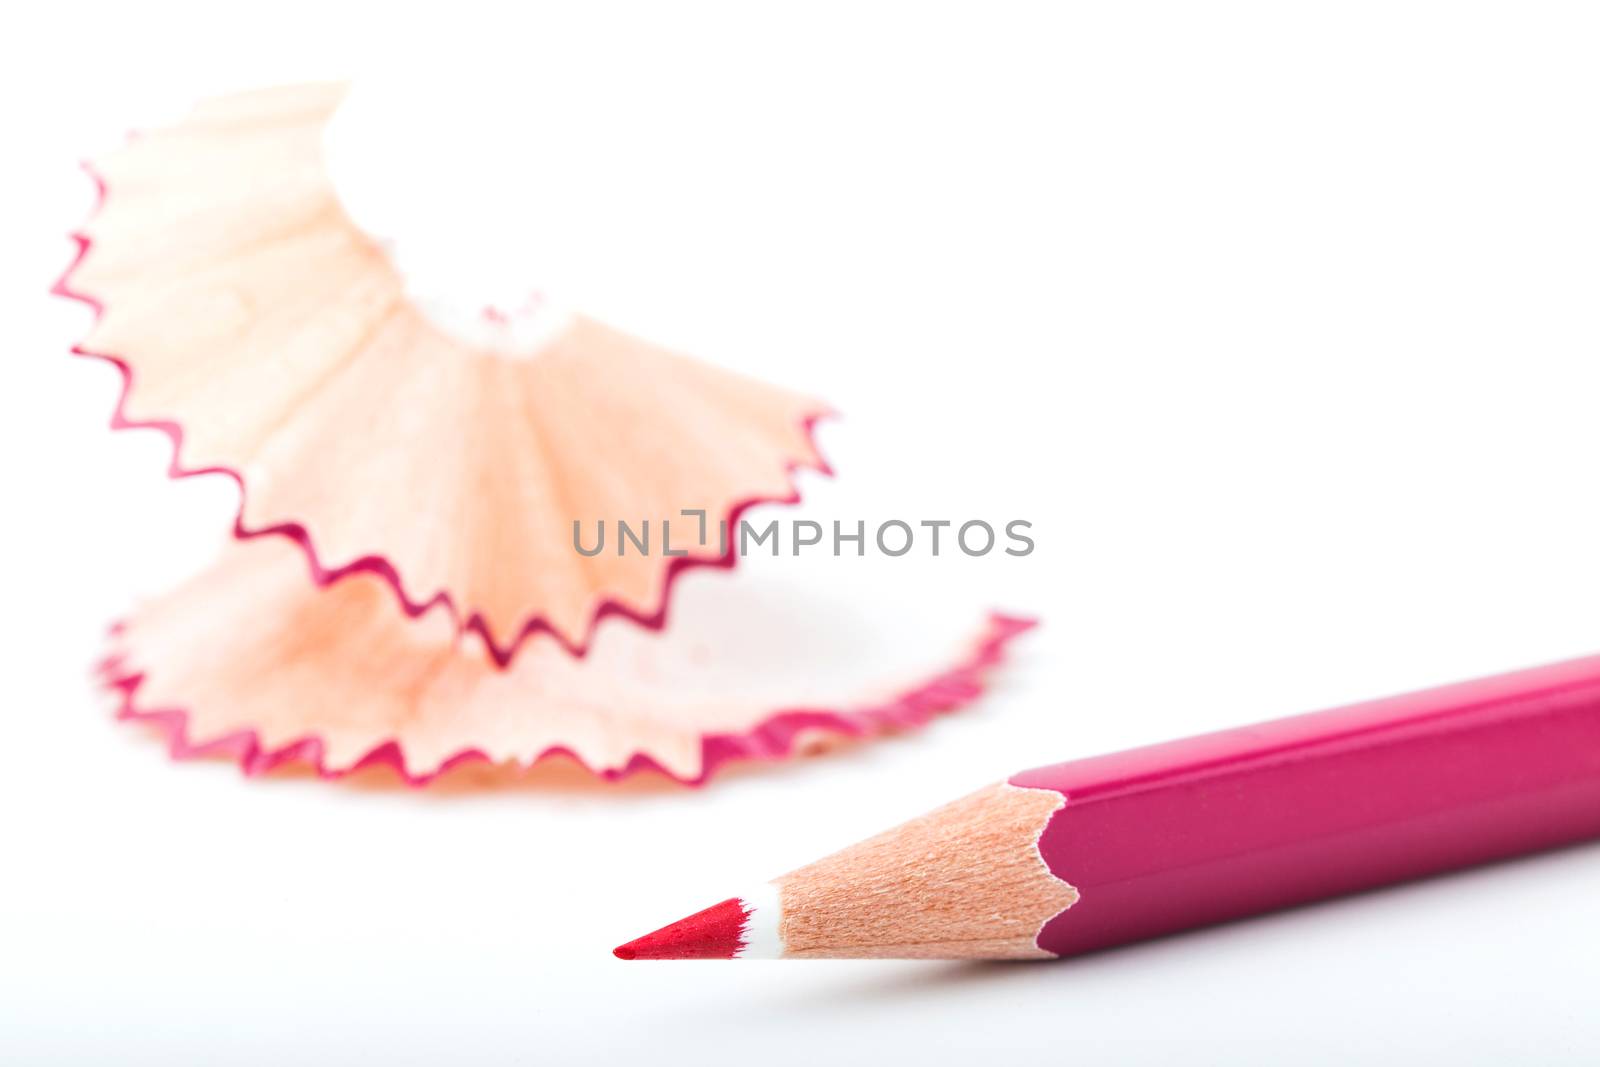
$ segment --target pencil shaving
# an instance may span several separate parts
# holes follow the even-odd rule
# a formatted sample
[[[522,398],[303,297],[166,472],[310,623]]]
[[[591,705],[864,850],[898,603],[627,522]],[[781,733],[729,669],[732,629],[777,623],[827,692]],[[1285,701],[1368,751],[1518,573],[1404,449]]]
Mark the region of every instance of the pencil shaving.
[[[450,332],[416,300],[380,244],[350,221],[324,167],[323,129],[346,91],[341,85],[311,85],[247,93],[205,102],[179,125],[142,134],[92,166],[102,192],[100,208],[79,236],[80,256],[56,290],[91,304],[99,317],[77,352],[112,361],[126,377],[115,425],[162,428],[174,441],[173,476],[224,472],[242,489],[237,535],[279,534],[298,542],[321,585],[356,571],[380,576],[414,616],[440,604],[502,664],[530,634],[545,633],[581,653],[598,619],[617,614],[655,628],[663,624],[673,576],[694,565],[732,566],[736,556],[715,537],[677,546],[682,553],[586,556],[575,550],[573,523],[700,514],[713,527],[755,503],[796,501],[795,470],[827,471],[810,431],[827,409],[817,401],[676,355],[580,314],[541,317],[538,330],[519,331],[519,312],[485,307],[481,331]]]
[[[319,590],[305,580],[303,562],[291,545],[271,540],[233,544],[218,564],[169,595],[141,607],[115,630],[102,674],[126,717],[163,724],[178,755],[227,754],[253,773],[300,760],[333,777],[372,763],[387,763],[416,785],[467,759],[525,766],[561,752],[610,780],[649,768],[697,785],[730,760],[783,758],[805,741],[867,737],[917,725],[975,699],[1012,638],[1033,625],[1026,620],[996,615],[947,659],[930,650],[913,676],[882,677],[870,649],[852,655],[853,638],[799,642],[777,624],[720,610],[687,611],[663,634],[621,624],[602,628],[585,657],[574,657],[549,637],[530,640],[509,667],[496,667],[475,635],[459,636],[442,610],[409,620],[396,611],[380,578],[355,574]],[[751,664],[749,649],[766,646],[766,662]],[[741,629],[737,644],[723,639],[729,625]],[[848,678],[843,661],[857,659]]]

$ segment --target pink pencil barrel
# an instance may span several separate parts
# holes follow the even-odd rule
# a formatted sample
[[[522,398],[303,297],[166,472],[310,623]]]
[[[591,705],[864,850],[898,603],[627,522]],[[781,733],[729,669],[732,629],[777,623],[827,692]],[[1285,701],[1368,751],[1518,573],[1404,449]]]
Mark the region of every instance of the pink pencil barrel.
[[[1058,791],[1067,797],[1040,837],[1040,851],[1053,873],[1080,890],[1078,904],[1045,924],[1037,944],[1059,955],[1075,954],[1522,854],[1600,836],[1600,655],[1573,661],[1019,773],[1012,784]]]

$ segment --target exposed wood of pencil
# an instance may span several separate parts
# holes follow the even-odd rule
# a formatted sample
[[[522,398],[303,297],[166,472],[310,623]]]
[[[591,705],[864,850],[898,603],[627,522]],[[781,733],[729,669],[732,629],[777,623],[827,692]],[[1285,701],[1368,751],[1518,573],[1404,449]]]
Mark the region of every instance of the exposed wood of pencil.
[[[779,930],[784,956],[794,958],[894,957],[899,958],[1050,958],[1034,941],[1041,925],[1076,902],[1077,891],[1051,874],[1038,852],[1038,840],[1051,814],[1065,803],[1060,794],[998,783],[777,879],[782,914]],[[973,856],[984,856],[984,864],[974,867]]]
[[[1048,870],[1037,844],[1052,814],[1066,803],[1060,793],[999,783],[975,793],[616,949],[622,959],[792,958],[1052,959],[1035,941],[1040,927],[1078,901],[1077,891]]]

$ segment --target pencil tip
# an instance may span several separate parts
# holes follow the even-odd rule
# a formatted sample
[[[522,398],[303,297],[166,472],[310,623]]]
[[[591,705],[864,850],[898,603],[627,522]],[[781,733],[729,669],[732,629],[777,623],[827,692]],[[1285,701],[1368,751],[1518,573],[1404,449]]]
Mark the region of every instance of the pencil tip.
[[[613,954],[620,959],[732,959],[744,945],[743,936],[747,913],[739,898],[731,898],[613,949]]]

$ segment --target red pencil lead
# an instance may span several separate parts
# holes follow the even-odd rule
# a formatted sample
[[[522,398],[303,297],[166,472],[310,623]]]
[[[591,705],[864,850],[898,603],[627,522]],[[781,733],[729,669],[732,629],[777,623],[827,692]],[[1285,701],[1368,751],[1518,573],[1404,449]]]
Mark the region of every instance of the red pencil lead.
[[[730,898],[614,949],[614,955],[621,959],[732,959],[744,945],[743,935],[747,914],[739,898]]]

